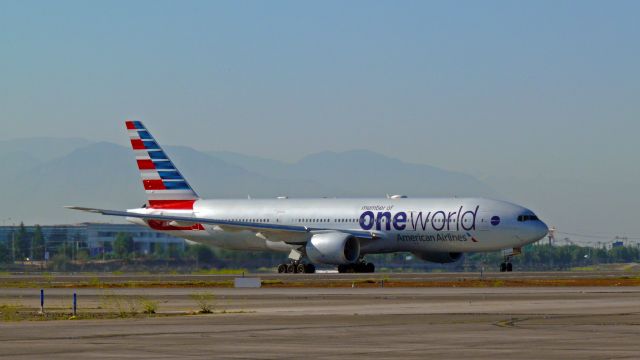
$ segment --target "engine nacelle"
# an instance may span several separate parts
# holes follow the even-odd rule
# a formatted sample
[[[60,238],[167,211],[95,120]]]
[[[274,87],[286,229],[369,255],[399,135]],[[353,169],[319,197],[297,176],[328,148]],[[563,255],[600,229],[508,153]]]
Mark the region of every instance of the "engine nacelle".
[[[462,257],[462,253],[438,252],[428,252],[424,253],[412,253],[422,260],[437,263],[450,263],[458,261]]]
[[[306,244],[306,252],[307,256],[312,263],[317,263],[337,265],[351,263],[353,263],[358,260],[360,253],[360,245],[358,239],[349,234],[338,232],[314,234]]]

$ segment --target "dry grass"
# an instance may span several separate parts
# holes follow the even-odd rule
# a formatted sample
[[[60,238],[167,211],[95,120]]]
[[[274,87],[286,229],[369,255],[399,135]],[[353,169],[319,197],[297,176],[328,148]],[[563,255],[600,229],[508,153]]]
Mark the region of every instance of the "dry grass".
[[[603,287],[626,286],[640,286],[640,277],[623,277],[613,278],[547,279],[499,279],[471,280],[467,279],[447,281],[422,281],[384,280],[384,287],[406,287],[410,288],[429,287],[456,288],[456,287],[473,288],[508,287]],[[366,288],[383,287],[382,281],[378,280],[357,280],[355,281],[335,281],[301,282],[285,282],[279,283],[263,284],[264,287],[281,288],[312,287],[319,288],[353,287]]]
[[[22,310],[12,311],[9,317],[2,317],[0,320],[7,322],[8,321],[40,321],[63,320],[94,320],[117,319],[130,319],[156,317],[184,316],[192,314],[188,312],[180,313],[155,313],[151,314],[141,313],[128,313],[124,314],[113,312],[89,312],[85,311],[79,312],[74,317],[72,313],[65,311],[51,311],[41,314],[36,311],[28,310]]]
[[[442,287],[446,288],[457,287],[474,287],[478,288],[501,287],[600,287],[627,286],[640,286],[640,276],[636,274],[626,276],[622,274],[614,277],[564,277],[545,279],[526,278],[522,279],[493,279],[489,278],[481,279],[464,278],[448,280],[389,279],[388,277],[361,279],[341,279],[302,281],[293,276],[287,279],[263,280],[261,286],[272,288],[318,288],[381,287],[384,280],[384,287]],[[214,281],[202,280],[167,281],[159,280],[124,281],[105,282],[95,278],[88,281],[81,281],[53,282],[49,279],[45,283],[38,281],[5,280],[0,285],[4,288],[98,288],[102,289],[135,288],[229,288],[233,287],[233,280]]]

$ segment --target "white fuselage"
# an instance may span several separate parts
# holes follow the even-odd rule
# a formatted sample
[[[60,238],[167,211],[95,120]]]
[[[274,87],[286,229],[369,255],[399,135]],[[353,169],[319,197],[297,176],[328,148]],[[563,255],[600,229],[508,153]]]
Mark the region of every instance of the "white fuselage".
[[[374,234],[373,239],[361,240],[361,254],[385,253],[403,251],[422,253],[427,252],[443,253],[448,252],[478,252],[520,247],[539,240],[547,234],[547,226],[526,208],[506,202],[480,198],[387,199],[373,198],[351,199],[258,199],[236,200],[196,200],[192,210],[133,209],[128,211],[142,213],[186,216],[233,221],[308,227],[309,233],[284,235],[267,231],[258,232],[249,230],[230,231],[215,225],[205,225],[193,230],[175,228],[170,226],[156,227],[156,230],[168,232],[176,236],[229,249],[246,250],[266,250],[287,252],[307,242],[314,233],[333,230],[367,231]],[[130,219],[130,221],[148,226],[142,219]],[[533,220],[522,220],[525,215]]]

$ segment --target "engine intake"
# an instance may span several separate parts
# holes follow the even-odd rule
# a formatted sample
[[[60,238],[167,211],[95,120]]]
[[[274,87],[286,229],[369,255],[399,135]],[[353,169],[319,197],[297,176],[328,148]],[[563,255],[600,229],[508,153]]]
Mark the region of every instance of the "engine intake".
[[[358,239],[349,234],[337,232],[316,234],[307,242],[306,249],[307,256],[312,263],[317,263],[337,265],[350,263],[354,263],[358,260],[360,253],[360,245]]]

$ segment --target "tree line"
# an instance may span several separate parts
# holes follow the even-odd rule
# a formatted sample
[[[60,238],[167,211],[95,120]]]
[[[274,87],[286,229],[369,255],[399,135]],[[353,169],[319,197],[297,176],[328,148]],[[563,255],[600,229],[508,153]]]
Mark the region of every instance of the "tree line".
[[[274,253],[232,251],[210,247],[202,244],[195,244],[185,245],[173,243],[151,243],[151,248],[144,251],[138,247],[131,234],[127,233],[117,233],[112,242],[104,242],[102,251],[93,251],[92,255],[82,239],[68,239],[58,242],[46,241],[40,226],[36,225],[31,233],[22,223],[5,241],[0,241],[0,267],[21,266],[25,261],[36,262],[42,266],[47,266],[53,270],[62,271],[74,269],[74,264],[98,263],[106,261],[118,261],[130,267],[152,263],[159,264],[166,268],[223,268],[228,267],[237,268],[242,267],[254,269],[271,266],[286,260],[286,254]],[[45,252],[50,256],[45,260]]]
[[[602,247],[583,247],[575,245],[555,246],[545,244],[527,245],[523,250],[522,254],[513,258],[512,261],[516,268],[526,270],[564,270],[576,267],[586,267],[604,264],[640,262],[640,247],[636,246],[615,246],[610,248]],[[502,256],[500,252],[493,253],[477,253],[466,257],[464,261],[469,267],[475,267],[479,264],[499,264],[502,260]]]
[[[36,225],[33,232],[28,232],[23,223],[21,223],[17,230],[13,232],[11,237],[4,242],[0,242],[0,262],[19,261],[28,259],[31,260],[44,260],[45,254],[45,239],[40,225]]]
[[[105,242],[103,252],[90,255],[88,249],[77,246],[79,239],[74,239],[75,243],[68,240],[54,244],[47,242],[39,225],[30,233],[22,223],[7,241],[0,241],[0,265],[5,265],[26,260],[43,261],[48,251],[50,263],[61,265],[56,268],[66,269],[64,264],[71,262],[87,262],[105,260],[118,260],[128,263],[163,261],[166,267],[189,265],[199,267],[260,269],[273,267],[287,260],[284,253],[235,251],[214,248],[204,245],[189,245],[152,243],[150,251],[143,252],[137,248],[132,236],[127,233],[118,233],[112,242]],[[517,270],[564,270],[576,267],[587,267],[602,264],[640,262],[640,250],[639,246],[595,247],[583,247],[574,245],[560,246],[553,246],[545,244],[536,244],[525,246],[522,254],[511,259]],[[500,252],[466,254],[462,260],[455,263],[442,265],[424,262],[409,253],[380,254],[367,256],[367,261],[373,261],[379,268],[425,270],[442,269],[462,271],[475,271],[483,268],[490,270],[504,260]]]
[[[640,247],[636,246],[598,247],[583,247],[574,245],[556,246],[545,244],[533,244],[523,248],[522,254],[515,256],[511,260],[516,270],[537,271],[566,270],[574,268],[586,268],[604,264],[632,263],[640,262]],[[495,252],[471,253],[465,255],[460,261],[449,264],[437,264],[425,262],[408,253],[385,254],[368,256],[367,260],[372,260],[383,267],[394,269],[414,270],[479,271],[483,268],[487,271],[495,271],[504,259],[501,251]]]

